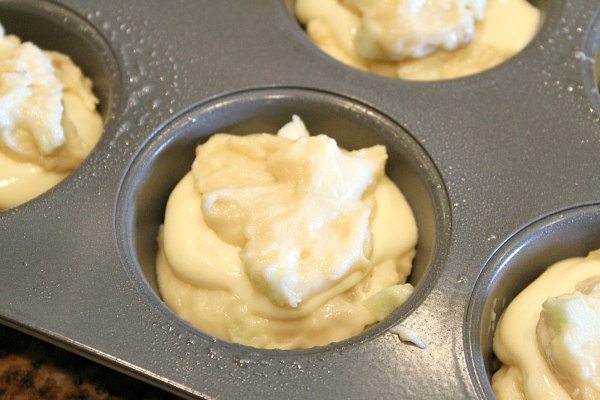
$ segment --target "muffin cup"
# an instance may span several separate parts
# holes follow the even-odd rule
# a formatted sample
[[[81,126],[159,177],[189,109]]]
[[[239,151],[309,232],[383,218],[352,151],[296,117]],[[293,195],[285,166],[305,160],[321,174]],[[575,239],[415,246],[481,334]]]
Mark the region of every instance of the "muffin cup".
[[[585,257],[589,252],[600,248],[600,204],[590,204],[554,213],[537,221],[516,234],[504,243],[491,258],[477,281],[469,305],[465,322],[465,345],[470,366],[470,372],[481,397],[494,398],[489,382],[493,373],[501,366],[492,351],[493,337],[499,318],[512,300],[550,266],[559,261],[574,257]]]
[[[117,242],[121,244],[122,257],[128,261],[126,267],[134,283],[161,307],[155,272],[159,226],[163,223],[166,203],[171,191],[190,169],[195,156],[195,147],[208,139],[211,134],[224,132],[241,135],[255,133],[274,133],[296,114],[302,118],[311,132],[324,133],[335,139],[340,147],[351,150],[382,144],[386,146],[388,153],[386,173],[399,187],[410,204],[416,219],[419,237],[412,273],[408,280],[417,288],[410,300],[381,325],[386,326],[397,323],[424,298],[439,274],[448,240],[446,233],[450,230],[448,198],[436,167],[421,147],[402,127],[374,109],[350,99],[313,89],[299,88],[257,88],[217,97],[183,112],[151,138],[136,157],[124,180],[117,203],[116,225]],[[334,347],[344,346],[381,333],[379,324],[364,335]]]

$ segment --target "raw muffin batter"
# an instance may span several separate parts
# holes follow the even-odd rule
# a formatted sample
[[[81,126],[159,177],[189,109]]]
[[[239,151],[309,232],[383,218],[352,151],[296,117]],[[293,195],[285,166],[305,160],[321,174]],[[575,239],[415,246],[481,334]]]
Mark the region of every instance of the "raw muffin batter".
[[[540,19],[539,11],[526,0],[439,0],[425,1],[409,0],[297,0],[296,5],[296,15],[313,41],[324,51],[338,60],[354,67],[380,75],[407,80],[429,80],[450,79],[478,73],[501,63],[524,48],[538,30]]]
[[[96,109],[98,99],[93,95],[91,81],[82,75],[81,71],[68,56],[57,52],[43,51],[30,42],[21,43],[20,39],[13,35],[5,35],[3,28],[0,24],[0,210],[14,207],[39,195],[58,183],[79,165],[98,141],[102,130],[102,120]]]
[[[204,332],[224,340],[265,348],[309,348],[348,338],[386,317],[412,293],[412,286],[404,283],[411,270],[417,237],[415,219],[404,197],[383,171],[387,155],[385,147],[375,146],[352,152],[339,149],[335,141],[324,135],[310,136],[301,120],[294,115],[293,121],[284,126],[277,135],[259,134],[244,136],[218,134],[197,148],[192,170],[176,186],[168,201],[157,261],[158,285],[164,301],[176,313]]]
[[[600,250],[591,252],[586,258],[572,258],[554,264],[514,299],[501,317],[494,338],[494,352],[504,365],[493,377],[492,385],[498,399],[518,399],[539,400],[544,399],[587,400],[600,399]]]

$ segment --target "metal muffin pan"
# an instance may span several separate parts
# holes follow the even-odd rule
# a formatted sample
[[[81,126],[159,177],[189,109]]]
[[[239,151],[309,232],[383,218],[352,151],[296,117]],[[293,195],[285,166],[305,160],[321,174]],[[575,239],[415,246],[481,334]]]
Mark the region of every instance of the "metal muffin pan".
[[[597,156],[600,152],[600,104],[594,65],[600,43],[600,11],[596,0],[538,2],[545,22],[527,49],[494,69],[467,78],[433,83],[396,81],[367,74],[341,64],[321,52],[309,40],[291,14],[292,1],[152,1],[64,0],[59,3],[29,0],[0,0],[0,20],[10,33],[71,55],[94,81],[105,122],[104,136],[84,164],[54,189],[20,207],[0,213],[0,321],[185,397],[220,398],[493,398],[488,378],[494,363],[490,348],[494,322],[510,299],[552,261],[600,247],[600,178]],[[261,350],[218,341],[192,328],[165,307],[156,293],[153,266],[157,232],[169,191],[190,166],[195,146],[216,131],[227,130],[242,134],[260,130],[274,130],[294,114],[302,115],[311,131],[329,133],[348,149],[383,142],[391,155],[387,173],[402,187],[416,215],[420,236],[412,281],[417,287],[414,296],[387,319],[358,336],[328,346],[296,351]],[[386,330],[401,321],[429,344],[425,350],[401,342]]]

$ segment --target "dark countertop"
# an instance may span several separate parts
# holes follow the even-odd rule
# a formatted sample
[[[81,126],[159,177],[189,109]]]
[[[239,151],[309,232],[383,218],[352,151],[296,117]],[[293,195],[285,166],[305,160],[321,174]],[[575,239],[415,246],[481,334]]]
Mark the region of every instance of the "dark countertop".
[[[145,399],[177,399],[177,397],[76,355],[32,337],[4,326],[0,324],[0,399],[21,400],[39,399],[106,400]]]

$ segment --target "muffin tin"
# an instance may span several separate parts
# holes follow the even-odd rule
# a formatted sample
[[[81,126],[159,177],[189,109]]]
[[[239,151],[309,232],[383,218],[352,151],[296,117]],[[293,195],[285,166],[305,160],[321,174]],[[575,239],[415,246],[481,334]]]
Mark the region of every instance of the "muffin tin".
[[[0,20],[8,32],[70,55],[94,81],[105,122],[103,138],[82,166],[55,188],[20,207],[1,213],[0,321],[184,397],[195,398],[395,398],[426,399],[493,398],[488,378],[495,365],[490,343],[496,320],[509,301],[550,263],[600,247],[600,98],[594,66],[600,44],[600,10],[596,0],[536,2],[543,15],[543,27],[528,47],[507,62],[481,74],[451,81],[425,82],[394,81],[350,68],[328,57],[310,42],[292,15],[293,1],[152,1],[64,0],[59,3],[29,0],[0,0]],[[303,117],[310,131],[327,133],[348,149],[384,143],[391,154],[387,172],[403,190],[416,215],[420,236],[411,282],[417,286],[413,297],[384,321],[354,338],[322,347],[294,351],[262,350],[219,341],[197,331],[166,308],[158,296],[153,268],[157,234],[169,192],[190,166],[196,145],[218,130],[244,134],[259,131],[274,131],[295,113]],[[423,350],[401,341],[387,330],[401,322],[412,329],[429,345]]]

